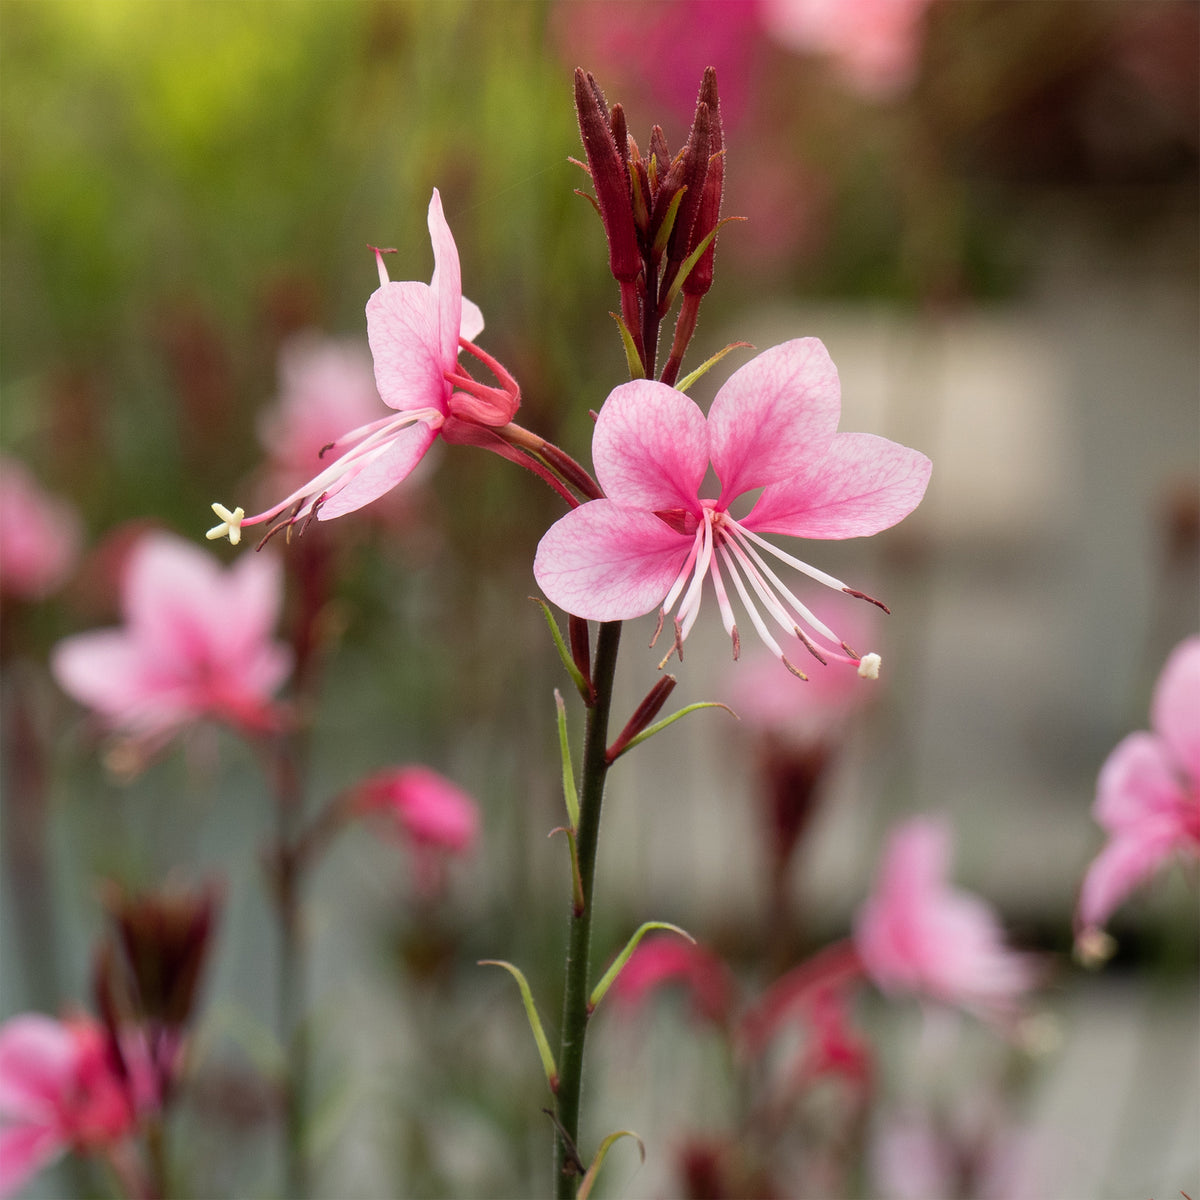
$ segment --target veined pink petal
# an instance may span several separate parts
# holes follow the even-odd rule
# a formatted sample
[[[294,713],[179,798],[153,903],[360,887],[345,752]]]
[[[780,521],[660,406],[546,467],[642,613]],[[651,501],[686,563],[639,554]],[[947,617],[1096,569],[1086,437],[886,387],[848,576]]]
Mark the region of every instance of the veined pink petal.
[[[804,465],[820,459],[835,432],[840,414],[840,386],[836,369],[823,344],[813,337],[790,341],[761,353],[734,373],[719,390],[709,411],[708,422],[712,462],[722,486],[719,505],[725,507],[743,492],[789,479]]]
[[[1082,885],[1077,914],[1077,926],[1084,928],[1099,928],[1105,924],[1115,909],[1141,884],[1157,871],[1176,848],[1182,844],[1178,824],[1163,815],[1114,835],[1089,866]]]
[[[1098,823],[1112,834],[1136,826],[1155,815],[1174,811],[1184,800],[1183,784],[1161,738],[1141,730],[1125,737],[1110,754],[1100,772],[1093,814]]]
[[[417,282],[389,282],[377,288],[366,304],[368,338],[374,362],[376,383],[381,397],[388,406],[400,412],[430,407],[442,410],[451,387],[443,378],[444,370],[455,362],[455,356],[445,360],[439,334],[439,300],[430,286]]]
[[[64,1151],[65,1145],[62,1133],[54,1127],[34,1124],[21,1124],[0,1129],[0,1198],[7,1198],[15,1195],[32,1176],[48,1165]]]
[[[421,420],[396,432],[385,449],[355,474],[348,476],[348,481],[323,503],[318,512],[318,519],[325,520],[345,515],[382,496],[408,476],[428,450],[438,434],[436,430]]]
[[[872,535],[894,525],[915,509],[925,492],[933,465],[925,455],[876,435],[864,433],[839,433],[834,437],[824,458],[807,460],[786,480],[766,487],[744,524],[751,529],[813,539],[837,539]]]
[[[682,508],[699,515],[698,490],[708,465],[708,432],[704,415],[697,405],[683,393],[655,381],[637,380],[619,386],[610,393],[599,414],[593,438],[593,460],[598,480],[609,498],[620,505],[656,511]]]
[[[637,617],[655,609],[662,602],[689,553],[693,539],[675,531],[649,511],[625,508],[609,500],[594,500],[574,509],[554,524],[541,539],[535,559],[534,574],[546,595],[563,610],[590,620],[609,621]]]
[[[440,362],[443,369],[451,369],[457,360],[459,339],[462,323],[462,293],[460,261],[455,242],[444,215],[439,192],[435,187],[429,205],[427,221],[433,249],[435,265],[430,285],[437,305],[440,354]]]
[[[1200,636],[1193,636],[1186,639],[1173,650],[1162,671],[1155,689],[1151,713],[1151,724],[1166,744],[1175,762],[1187,776],[1196,799],[1200,803]]]

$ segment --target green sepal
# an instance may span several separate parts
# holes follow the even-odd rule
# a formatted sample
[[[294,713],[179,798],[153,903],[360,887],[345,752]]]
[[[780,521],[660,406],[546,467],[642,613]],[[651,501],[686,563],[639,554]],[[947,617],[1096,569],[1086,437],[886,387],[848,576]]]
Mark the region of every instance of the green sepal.
[[[697,710],[714,707],[724,709],[737,719],[737,714],[725,704],[718,702],[698,702],[684,707],[668,717],[648,727],[631,739],[614,757],[613,762],[637,745],[658,733],[681,718]]]
[[[653,930],[662,929],[677,933],[694,945],[696,940],[685,930],[673,924],[659,921],[650,921],[642,924],[629,940],[621,952],[610,966],[593,990],[588,1000],[588,1013],[594,1011],[598,1004],[626,964],[645,934]]]
[[[480,960],[477,965],[496,965],[508,971],[515,979],[519,987],[529,1023],[538,1048],[546,1078],[552,1092],[556,1094],[558,1086],[558,1076],[556,1064],[535,1005],[527,980],[521,971],[512,964],[502,960]]]
[[[578,828],[579,816],[579,805],[568,736],[566,717],[565,703],[560,692],[556,688],[554,692],[557,710],[557,722],[562,770],[564,800],[572,832]]]
[[[665,251],[674,226],[679,208],[687,188],[684,184],[673,195],[655,238],[652,250],[654,261],[658,262]]]
[[[567,836],[572,869],[573,889],[573,913],[578,917],[585,911],[586,905],[583,893],[582,879],[579,867],[577,845],[575,830],[564,826],[560,826],[551,830],[548,836],[552,837],[555,833],[562,833]]]
[[[673,385],[678,390],[684,392],[699,378],[735,348],[754,348],[750,342],[739,341],[729,344],[712,356],[681,380]]]
[[[631,1137],[637,1142],[641,1161],[644,1165],[646,1155],[645,1146],[639,1135],[631,1130],[620,1130],[612,1133],[603,1140],[580,1183],[575,1200],[588,1200],[594,1183],[607,1152],[616,1141],[623,1137]]]
[[[540,606],[544,614],[562,662],[572,679],[584,702],[588,703],[590,688],[574,661],[548,604],[542,598],[530,596],[531,600]]]
[[[660,306],[661,312],[665,314],[670,310],[685,280],[721,229],[727,223],[746,220],[744,217],[730,216],[719,221],[683,262],[669,289],[666,299]]]
[[[637,349],[635,341],[622,316],[610,311],[610,315],[616,321],[621,335],[631,379],[640,379],[645,378],[645,369]]]

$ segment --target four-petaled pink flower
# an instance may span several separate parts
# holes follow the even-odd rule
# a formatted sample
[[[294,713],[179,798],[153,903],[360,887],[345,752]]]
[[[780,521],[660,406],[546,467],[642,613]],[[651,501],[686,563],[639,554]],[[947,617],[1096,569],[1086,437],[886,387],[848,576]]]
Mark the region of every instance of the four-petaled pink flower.
[[[518,386],[496,361],[471,344],[484,327],[480,309],[462,295],[459,255],[435,188],[429,207],[428,222],[435,262],[431,283],[389,281],[380,251],[376,251],[381,284],[365,306],[378,393],[395,414],[367,423],[345,434],[324,449],[339,452],[336,460],[277,504],[254,516],[213,504],[221,523],[208,531],[209,539],[227,536],[236,545],[242,527],[282,518],[273,530],[312,518],[329,519],[352,512],[385,494],[407,477],[441,432],[446,437],[461,434],[460,426],[502,427],[510,422],[519,404]],[[500,389],[478,383],[457,363],[460,347],[483,361],[502,383]]]
[[[272,697],[292,668],[289,648],[270,639],[281,609],[283,589],[280,563],[272,556],[251,556],[226,569],[211,556],[185,540],[155,532],[144,537],[131,553],[121,582],[124,627],[83,633],[63,639],[53,651],[51,666],[58,683],[72,697],[95,711],[112,730],[151,742],[163,742],[193,721],[212,716],[250,732],[272,728],[279,716]]]
[[[1152,732],[1131,733],[1114,748],[1099,774],[1094,816],[1109,834],[1108,842],[1089,868],[1083,882],[1076,920],[1081,946],[1086,949],[1115,908],[1136,888],[1175,854],[1194,860],[1200,858],[1200,636],[1191,636],[1175,648],[1165,664],[1155,688],[1151,710]]]
[[[889,837],[874,891],[856,916],[854,942],[866,974],[886,993],[915,993],[1001,1022],[1015,1015],[1024,994],[1036,983],[1033,960],[1006,947],[996,913],[979,897],[950,888],[946,880],[951,838],[949,826],[939,819],[919,817],[902,824]]]
[[[81,524],[74,510],[64,501],[46,493],[21,462],[6,457],[0,459],[0,592],[25,599],[38,600],[62,585],[75,565],[81,545]]]
[[[594,469],[607,498],[590,501],[566,514],[542,537],[533,571],[546,595],[563,609],[587,620],[610,621],[638,617],[659,607],[665,615],[679,602],[674,647],[680,648],[698,615],[705,576],[710,577],[719,609],[737,657],[740,640],[725,582],[731,579],[761,639],[778,659],[798,673],[759,610],[819,660],[859,661],[858,656],[788,588],[768,561],[767,555],[829,587],[862,597],[839,580],[776,548],[760,535],[774,533],[804,538],[837,539],[874,534],[896,523],[917,507],[932,469],[925,455],[868,433],[839,433],[840,391],[836,369],[820,340],[807,337],[765,351],[735,372],[717,393],[707,417],[687,395],[657,382],[637,379],[611,392],[597,419],[593,442]],[[721,486],[716,499],[699,496],[710,461]],[[731,508],[740,497],[762,488],[748,515],[736,519]],[[860,674],[875,674],[879,658],[870,654],[860,661]]]
[[[11,1018],[0,1030],[0,1196],[11,1196],[35,1173],[51,1163],[66,1150],[99,1151],[115,1146],[132,1131],[137,1116],[133,1099],[110,1054],[108,1040],[102,1028],[89,1018],[62,1022],[37,1014],[25,1014]]]

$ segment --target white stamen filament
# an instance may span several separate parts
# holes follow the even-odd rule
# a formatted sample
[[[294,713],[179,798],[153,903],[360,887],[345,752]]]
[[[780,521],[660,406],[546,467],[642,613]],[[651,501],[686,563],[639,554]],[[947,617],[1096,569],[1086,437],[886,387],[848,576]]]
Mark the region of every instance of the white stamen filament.
[[[728,567],[732,579],[758,635],[773,655],[783,660],[785,656],[782,650],[771,634],[753,602],[737,569],[728,544],[723,542],[718,551]]]
[[[710,512],[706,510],[703,525],[703,539],[691,584],[680,604],[679,617],[681,625],[679,638],[680,642],[686,638],[699,614],[702,596],[703,583],[712,560],[713,544],[712,517]]]

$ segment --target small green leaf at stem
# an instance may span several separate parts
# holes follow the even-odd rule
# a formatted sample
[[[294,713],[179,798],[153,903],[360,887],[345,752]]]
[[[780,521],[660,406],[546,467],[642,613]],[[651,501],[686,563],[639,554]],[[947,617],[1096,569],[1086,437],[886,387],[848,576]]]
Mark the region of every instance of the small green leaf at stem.
[[[646,1155],[644,1143],[638,1134],[629,1130],[620,1130],[612,1133],[603,1140],[585,1174],[576,1193],[576,1200],[588,1200],[600,1168],[609,1149],[622,1137],[631,1137],[637,1142],[641,1161],[644,1165]]]
[[[642,924],[632,936],[592,991],[588,1003],[588,1012],[592,1013],[624,967],[646,933],[658,929],[667,930],[678,934],[694,945],[696,940],[685,930],[673,924],[659,921],[650,921]]]
[[[750,342],[739,341],[727,345],[674,385],[677,390],[686,392],[690,386],[730,352],[737,348],[754,348]]]
[[[614,756],[612,762],[626,753],[631,749],[669,726],[681,718],[697,710],[708,708],[721,708],[737,719],[737,714],[725,704],[718,702],[698,702],[687,706],[668,717],[650,726],[628,741]]]
[[[577,830],[579,818],[579,806],[570,749],[566,718],[565,703],[560,692],[556,688],[554,692],[557,709],[557,721],[562,769],[563,791],[571,831]]]
[[[640,379],[646,377],[646,371],[641,359],[634,337],[620,314],[610,312],[610,316],[616,321],[621,334],[631,379]]]
[[[508,971],[515,979],[519,987],[529,1023],[538,1048],[546,1078],[552,1093],[557,1093],[558,1085],[558,1076],[557,1067],[533,999],[527,980],[521,971],[512,964],[502,960],[480,960],[477,965],[496,965]]]
[[[556,648],[563,663],[585,703],[589,703],[591,688],[576,665],[548,604],[540,598],[531,596],[530,599],[541,607],[552,635]]]
[[[582,880],[579,867],[576,835],[575,830],[561,825],[551,830],[549,836],[559,833],[565,834],[568,840],[573,880],[573,911],[576,917],[581,916],[586,907],[583,891]]]
[[[679,292],[690,273],[723,226],[728,223],[747,220],[743,217],[732,216],[723,219],[713,228],[684,261],[670,287],[666,297],[659,307],[664,314],[670,311]]]

